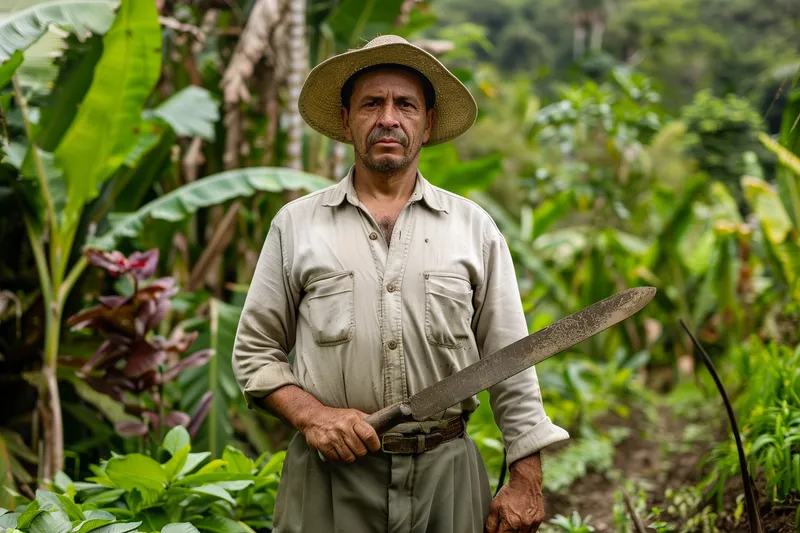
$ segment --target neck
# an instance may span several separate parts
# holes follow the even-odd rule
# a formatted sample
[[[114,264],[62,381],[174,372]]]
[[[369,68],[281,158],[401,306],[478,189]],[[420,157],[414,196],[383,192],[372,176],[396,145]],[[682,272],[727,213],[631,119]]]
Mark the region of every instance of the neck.
[[[412,194],[415,187],[417,170],[417,165],[413,163],[403,170],[387,172],[375,171],[364,166],[363,162],[356,158],[354,173],[354,186],[359,196],[371,198],[381,201],[406,201]]]

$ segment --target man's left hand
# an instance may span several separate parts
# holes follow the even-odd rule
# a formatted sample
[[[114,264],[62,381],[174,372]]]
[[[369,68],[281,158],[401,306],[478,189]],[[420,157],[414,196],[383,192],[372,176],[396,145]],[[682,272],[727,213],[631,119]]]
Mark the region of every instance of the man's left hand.
[[[542,472],[539,452],[514,462],[509,469],[510,477],[508,484],[502,488],[492,502],[489,517],[486,524],[486,533],[535,533],[545,518],[544,498],[542,492]]]

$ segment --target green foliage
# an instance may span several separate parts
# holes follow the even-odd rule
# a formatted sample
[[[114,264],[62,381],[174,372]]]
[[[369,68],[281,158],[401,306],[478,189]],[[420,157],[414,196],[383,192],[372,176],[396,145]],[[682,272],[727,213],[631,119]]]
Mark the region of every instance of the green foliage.
[[[48,25],[52,24],[61,29],[73,33],[83,40],[94,34],[101,34],[106,32],[114,19],[114,11],[120,5],[118,0],[25,0],[7,4],[0,9],[0,63],[4,62],[17,51],[23,51],[38,40],[48,29]]]
[[[749,471],[753,477],[762,472],[766,485],[767,495],[773,503],[783,501],[800,487],[800,345],[794,348],[772,342],[765,344],[755,337],[730,355],[738,376],[746,377],[745,385],[735,404],[738,422],[745,447]],[[717,444],[704,459],[704,463],[712,465],[712,470],[701,485],[715,491],[719,499],[725,482],[729,477],[738,475],[738,461],[736,449],[731,440]]]
[[[687,135],[685,141],[687,153],[698,161],[699,169],[708,174],[710,178],[724,182],[731,190],[740,202],[742,196],[737,184],[740,177],[747,173],[746,162],[741,155],[749,152],[755,153],[760,161],[765,160],[767,154],[760,142],[758,136],[764,129],[763,120],[749,101],[732,95],[722,98],[715,97],[708,90],[697,92],[691,104],[681,110],[681,119],[687,126]]]
[[[16,528],[23,533],[46,531],[122,533],[133,531],[172,533],[252,533],[253,528],[271,528],[275,496],[284,455],[283,451],[271,456],[265,454],[254,461],[228,445],[221,459],[208,461],[209,454],[193,452],[188,433],[180,425],[169,432],[162,443],[164,455],[170,457],[162,462],[138,453],[118,455],[91,467],[94,475],[83,481],[74,481],[60,472],[51,489],[37,491],[35,500],[22,504],[15,513],[0,513],[0,528]]]
[[[231,199],[252,196],[258,191],[267,192],[277,192],[300,189],[317,190],[332,184],[327,179],[304,172],[285,168],[252,167],[226,171],[183,186],[147,204],[134,213],[119,216],[108,233],[91,242],[92,247],[105,250],[113,248],[122,237],[132,238],[137,237],[143,230],[146,222],[155,219],[173,222],[184,220],[201,208],[219,204]]]
[[[591,525],[592,516],[581,517],[577,511],[574,511],[570,517],[568,517],[558,514],[547,522],[546,524],[556,527],[547,527],[542,531],[545,533],[549,532],[562,531],[569,533],[590,533],[595,531],[595,527]]]
[[[92,83],[73,122],[54,152],[56,161],[63,171],[68,197],[63,220],[68,232],[75,230],[80,212],[86,202],[95,198],[99,192],[98,188],[123,162],[137,140],[136,130],[141,120],[142,111],[151,92],[160,75],[161,57],[161,42],[158,14],[153,4],[123,1],[113,25],[103,40],[103,55],[95,67]],[[99,120],[103,120],[104,128],[96,127]]]
[[[573,439],[565,449],[547,458],[543,463],[543,487],[548,491],[554,493],[565,493],[575,481],[591,473],[606,473],[612,468],[616,445],[625,433],[624,431],[612,431],[612,435],[608,437],[593,437],[578,439]]]

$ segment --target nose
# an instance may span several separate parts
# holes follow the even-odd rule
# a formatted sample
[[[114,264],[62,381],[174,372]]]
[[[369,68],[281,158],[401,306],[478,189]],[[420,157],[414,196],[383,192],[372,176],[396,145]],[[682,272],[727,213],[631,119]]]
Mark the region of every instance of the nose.
[[[395,128],[399,126],[399,122],[397,118],[397,109],[388,98],[387,101],[382,107],[378,121],[378,125],[384,128]]]

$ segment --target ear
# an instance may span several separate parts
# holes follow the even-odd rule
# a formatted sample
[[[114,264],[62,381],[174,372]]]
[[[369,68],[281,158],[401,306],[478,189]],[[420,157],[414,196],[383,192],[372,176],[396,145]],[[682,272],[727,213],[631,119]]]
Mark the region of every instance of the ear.
[[[346,107],[342,106],[341,109],[341,117],[344,137],[349,141],[352,141],[352,135],[349,124],[349,112]]]
[[[436,119],[436,112],[434,107],[426,112],[427,120],[426,128],[424,132],[423,139],[423,143],[427,143],[430,137],[434,123]]]

